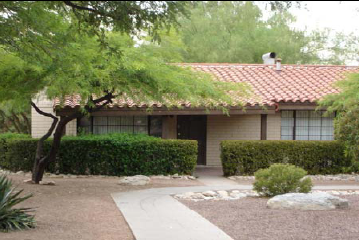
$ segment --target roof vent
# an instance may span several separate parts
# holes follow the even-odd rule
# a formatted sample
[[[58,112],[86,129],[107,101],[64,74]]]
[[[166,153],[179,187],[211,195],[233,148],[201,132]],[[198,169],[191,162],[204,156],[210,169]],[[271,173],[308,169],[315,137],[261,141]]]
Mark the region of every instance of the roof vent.
[[[277,58],[275,62],[276,62],[276,69],[277,71],[281,71],[281,59],[279,58]]]
[[[271,52],[267,53],[262,56],[263,62],[265,64],[270,65],[274,65],[275,63],[276,53],[274,52]]]

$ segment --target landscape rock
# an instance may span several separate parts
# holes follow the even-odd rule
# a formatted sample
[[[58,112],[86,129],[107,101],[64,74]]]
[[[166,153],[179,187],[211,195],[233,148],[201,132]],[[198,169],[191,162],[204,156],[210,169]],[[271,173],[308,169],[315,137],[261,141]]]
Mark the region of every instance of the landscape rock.
[[[235,191],[232,192],[228,195],[233,199],[238,199],[243,198],[248,196],[246,194]]]
[[[55,185],[55,182],[53,181],[40,181],[40,185],[47,185],[51,186]]]
[[[202,193],[204,196],[209,197],[214,197],[218,194],[216,192],[212,191],[206,191]]]
[[[274,209],[283,209],[304,210],[324,210],[341,209],[348,208],[349,206],[348,200],[337,197],[325,192],[317,192],[313,193],[289,193],[281,195],[276,196],[268,200],[267,207]]]
[[[224,199],[229,197],[229,195],[227,191],[218,191],[217,190],[218,194],[219,197]]]
[[[123,185],[128,185],[135,186],[146,185],[150,183],[150,178],[146,176],[140,175],[135,175],[137,176],[124,177],[119,180],[118,184]]]
[[[33,183],[32,179],[27,179],[22,182],[32,184]]]

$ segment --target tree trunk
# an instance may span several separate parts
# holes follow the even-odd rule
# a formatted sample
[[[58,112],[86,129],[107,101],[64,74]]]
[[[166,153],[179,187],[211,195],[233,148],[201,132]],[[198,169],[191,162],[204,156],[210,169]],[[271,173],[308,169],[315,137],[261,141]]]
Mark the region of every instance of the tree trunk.
[[[53,122],[50,128],[46,134],[38,141],[35,160],[34,163],[32,175],[32,183],[38,184],[42,181],[45,170],[47,166],[51,163],[56,161],[56,156],[60,147],[61,140],[66,124],[74,119],[84,116],[84,113],[79,111],[72,114],[72,115],[64,117],[58,122],[58,118],[51,114],[42,111],[34,104],[36,103],[31,102],[32,107],[40,114],[44,116],[53,118]],[[86,111],[90,113],[100,110],[103,107],[110,103],[115,96],[111,92],[107,92],[106,96],[93,100],[91,97],[92,106],[86,105],[85,106]],[[46,156],[44,156],[43,147],[45,140],[49,138],[52,134],[54,130],[55,130],[50,151]],[[103,103],[101,102],[105,101],[105,103],[96,106],[96,104]]]
[[[55,132],[53,137],[52,144],[50,151],[46,156],[43,156],[43,145],[44,141],[39,140],[37,148],[37,152],[35,161],[32,174],[32,179],[33,183],[38,184],[42,181],[45,170],[48,166],[51,163],[56,161],[56,156],[60,147],[61,140],[63,131],[67,123],[73,119],[75,118],[73,118],[69,117],[65,119],[61,119],[59,123],[57,124]]]

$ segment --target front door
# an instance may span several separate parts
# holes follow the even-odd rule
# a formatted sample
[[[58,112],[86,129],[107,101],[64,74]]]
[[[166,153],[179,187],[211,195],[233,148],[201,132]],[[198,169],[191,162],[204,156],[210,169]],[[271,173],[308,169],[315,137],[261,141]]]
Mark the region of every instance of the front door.
[[[198,155],[197,164],[200,165],[206,165],[206,135],[207,121],[207,117],[205,116],[178,116],[177,119],[177,137],[178,139],[182,139],[197,140],[198,142]]]

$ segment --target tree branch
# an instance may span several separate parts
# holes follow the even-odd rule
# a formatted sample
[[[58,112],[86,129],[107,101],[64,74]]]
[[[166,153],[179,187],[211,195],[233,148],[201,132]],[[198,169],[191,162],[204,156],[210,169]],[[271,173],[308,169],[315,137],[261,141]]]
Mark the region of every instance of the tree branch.
[[[53,115],[54,114],[44,112],[37,107],[35,103],[31,101],[31,105],[36,111],[38,113],[41,115],[52,118],[53,120],[52,124],[50,128],[46,134],[41,137],[39,141],[40,143],[42,142],[51,136],[58,122],[58,118]]]
[[[48,117],[50,117],[54,119],[58,119],[57,117],[50,113],[43,112],[43,111],[39,109],[33,101],[30,102],[31,105],[36,111],[38,113],[41,115]]]
[[[101,14],[96,10],[91,8],[80,6],[75,4],[70,1],[63,1],[65,5],[69,6],[74,9],[85,11],[88,11],[93,12],[99,14]]]

